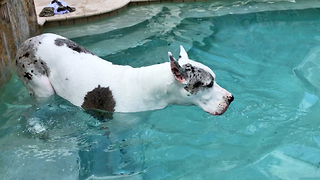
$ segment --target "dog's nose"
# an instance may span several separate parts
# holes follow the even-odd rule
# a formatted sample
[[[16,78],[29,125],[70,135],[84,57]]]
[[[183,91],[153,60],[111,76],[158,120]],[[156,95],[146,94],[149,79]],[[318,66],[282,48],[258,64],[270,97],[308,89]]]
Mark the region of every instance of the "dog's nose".
[[[228,98],[228,101],[230,105],[233,100],[234,100],[234,96],[232,94],[232,96]]]

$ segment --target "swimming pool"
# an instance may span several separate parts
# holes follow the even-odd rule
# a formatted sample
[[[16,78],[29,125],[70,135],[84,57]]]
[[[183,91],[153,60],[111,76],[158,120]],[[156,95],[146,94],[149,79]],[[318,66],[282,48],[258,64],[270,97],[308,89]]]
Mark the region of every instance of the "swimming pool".
[[[172,106],[156,111],[126,114],[116,113],[122,120],[114,121],[100,122],[58,96],[40,100],[36,103],[31,99],[16,75],[4,86],[0,89],[0,175],[1,179],[98,179],[102,177],[131,179],[320,179],[320,121],[319,117],[320,109],[319,97],[320,93],[320,33],[320,1],[279,1],[267,2],[263,1],[229,2],[214,1],[210,3],[160,4],[149,6],[130,8],[121,15],[102,21],[86,25],[47,30],[70,38],[99,56],[114,63],[139,67],[168,61],[166,52],[171,51],[174,55],[178,55],[179,45],[183,45],[188,52],[190,58],[205,64],[215,71],[217,83],[234,94],[235,100],[223,116],[212,116],[193,106]]]

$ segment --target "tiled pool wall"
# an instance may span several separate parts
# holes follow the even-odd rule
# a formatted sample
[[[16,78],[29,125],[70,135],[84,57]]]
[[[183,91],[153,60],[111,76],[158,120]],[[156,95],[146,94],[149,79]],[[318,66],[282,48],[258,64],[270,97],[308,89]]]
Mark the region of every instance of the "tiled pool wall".
[[[22,42],[29,38],[38,34],[45,28],[58,27],[70,25],[75,25],[94,21],[116,15],[124,11],[127,7],[132,6],[145,5],[157,3],[168,3],[197,2],[211,1],[209,0],[129,0],[117,1],[118,3],[115,8],[98,12],[94,12],[90,14],[82,14],[79,16],[68,17],[70,16],[59,16],[58,18],[46,19],[39,23],[39,16],[37,19],[35,0],[0,0],[0,14],[1,18],[0,39],[0,87],[4,84],[11,78],[15,65],[13,62],[18,48]]]
[[[40,33],[39,27],[37,21],[37,17],[35,9],[35,5],[33,0],[0,0],[0,87],[11,78],[12,72],[15,66],[13,62],[16,54],[16,52],[21,43],[30,37]]]

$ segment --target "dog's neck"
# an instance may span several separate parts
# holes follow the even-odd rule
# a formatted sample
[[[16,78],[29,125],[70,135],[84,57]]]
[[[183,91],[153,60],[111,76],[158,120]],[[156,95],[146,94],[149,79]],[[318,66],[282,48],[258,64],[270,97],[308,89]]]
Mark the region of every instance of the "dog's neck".
[[[136,82],[131,84],[130,98],[133,98],[134,105],[127,104],[126,108],[130,107],[130,106],[134,108],[134,111],[145,110],[150,110],[161,109],[171,104],[188,104],[183,96],[183,85],[175,79],[171,71],[169,63],[162,63],[164,64],[159,64],[145,67],[129,69],[126,73],[126,79],[132,82]],[[135,97],[140,97],[138,98],[135,99]]]

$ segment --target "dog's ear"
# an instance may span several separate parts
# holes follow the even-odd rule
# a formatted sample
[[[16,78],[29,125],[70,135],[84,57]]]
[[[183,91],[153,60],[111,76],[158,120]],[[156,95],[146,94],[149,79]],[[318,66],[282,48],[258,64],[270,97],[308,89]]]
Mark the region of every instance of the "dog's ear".
[[[179,59],[182,58],[189,59],[188,56],[187,52],[185,50],[181,44],[180,48],[180,52]]]
[[[185,84],[187,79],[187,75],[184,69],[180,66],[178,62],[173,56],[170,51],[169,53],[168,51],[168,54],[170,62],[171,70],[176,80],[180,81],[181,83]]]

